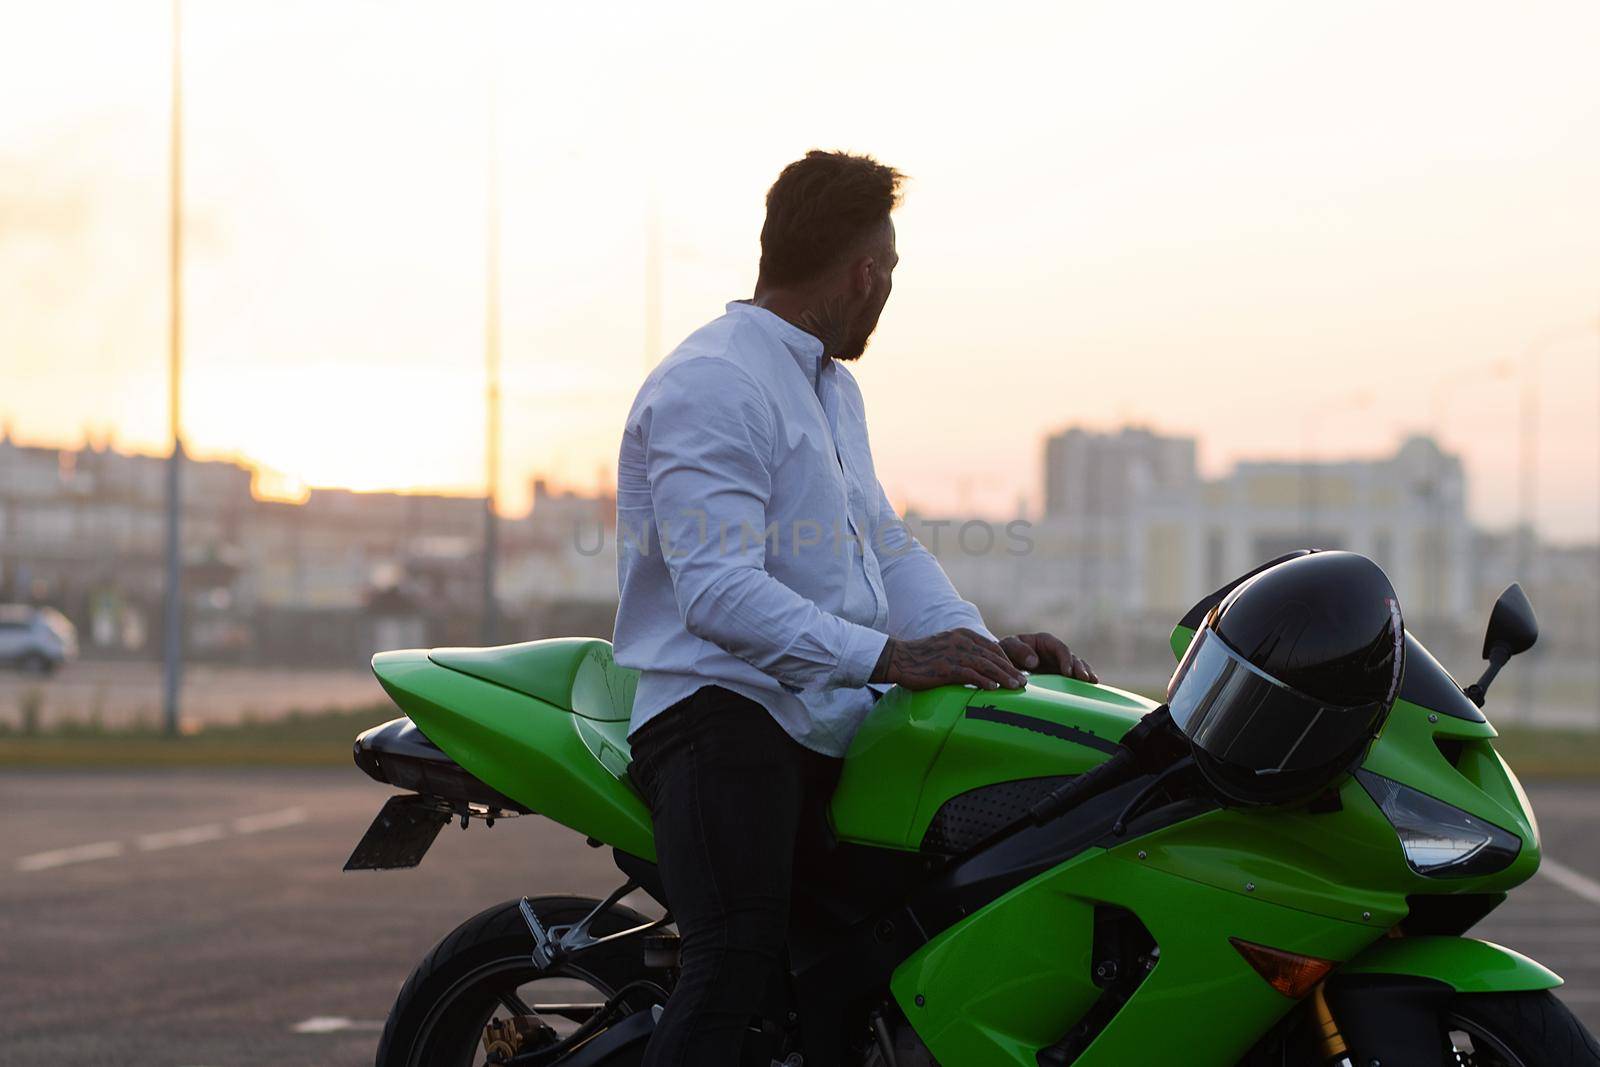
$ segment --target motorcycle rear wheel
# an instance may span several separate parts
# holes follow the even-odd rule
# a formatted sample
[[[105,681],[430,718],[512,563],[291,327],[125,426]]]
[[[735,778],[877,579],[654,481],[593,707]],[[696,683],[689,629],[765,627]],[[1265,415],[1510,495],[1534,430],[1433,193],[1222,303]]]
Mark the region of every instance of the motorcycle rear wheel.
[[[376,1054],[376,1067],[469,1067],[486,1062],[481,1040],[491,1017],[535,1013],[566,1025],[562,1013],[540,1011],[554,999],[570,1006],[576,993],[583,1003],[601,1004],[629,983],[656,975],[645,968],[640,944],[633,938],[587,950],[577,959],[542,970],[532,962],[533,937],[522,917],[519,901],[509,901],[476,914],[440,941],[417,966],[402,988],[389,1015]],[[587,897],[530,897],[530,903],[546,927],[578,922],[601,902]],[[601,937],[648,921],[630,908],[618,904],[595,920],[591,932]]]

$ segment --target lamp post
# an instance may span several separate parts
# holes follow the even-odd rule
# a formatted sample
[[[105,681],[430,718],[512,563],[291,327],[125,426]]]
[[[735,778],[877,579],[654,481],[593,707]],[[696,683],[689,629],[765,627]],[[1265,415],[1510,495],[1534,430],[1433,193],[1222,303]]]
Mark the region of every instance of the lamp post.
[[[1433,619],[1443,622],[1448,615],[1445,578],[1452,568],[1446,568],[1447,554],[1452,561],[1459,557],[1450,548],[1452,542],[1444,528],[1444,499],[1443,488],[1445,468],[1444,437],[1450,403],[1461,388],[1489,380],[1504,380],[1514,374],[1515,364],[1509,360],[1497,360],[1460,371],[1443,378],[1435,385],[1432,397],[1432,434],[1436,448],[1433,460],[1432,492],[1429,499],[1430,521],[1436,544],[1427,561],[1430,598],[1428,609]]]
[[[172,0],[171,95],[169,185],[169,408],[171,451],[167,462],[166,493],[163,698],[163,724],[166,735],[177,736],[180,728],[180,701],[183,661],[183,641],[181,525],[182,466],[184,455],[181,433],[182,277],[182,47],[181,0]]]
[[[1534,528],[1536,524],[1539,437],[1540,393],[1543,358],[1548,351],[1562,342],[1572,340],[1579,331],[1586,333],[1600,328],[1600,320],[1553,329],[1535,339],[1525,350],[1522,362],[1523,384],[1519,422],[1518,539],[1516,562],[1518,581],[1530,582],[1535,544]]]
[[[1548,331],[1528,345],[1521,364],[1524,372],[1519,428],[1518,524],[1515,578],[1524,584],[1531,596],[1538,591],[1533,572],[1536,543],[1537,480],[1538,470],[1540,391],[1543,356],[1560,342],[1571,340],[1578,332],[1588,333],[1600,329],[1600,319],[1567,325]],[[1518,701],[1523,715],[1529,714],[1532,706],[1532,671],[1524,669],[1518,676]]]
[[[497,599],[498,525],[497,497],[500,477],[501,352],[500,251],[500,217],[497,130],[497,82],[493,62],[494,38],[489,34],[489,63],[487,125],[485,348],[486,406],[484,538],[482,578],[481,643],[486,646],[497,644],[499,616]],[[491,1],[489,24],[493,27]]]

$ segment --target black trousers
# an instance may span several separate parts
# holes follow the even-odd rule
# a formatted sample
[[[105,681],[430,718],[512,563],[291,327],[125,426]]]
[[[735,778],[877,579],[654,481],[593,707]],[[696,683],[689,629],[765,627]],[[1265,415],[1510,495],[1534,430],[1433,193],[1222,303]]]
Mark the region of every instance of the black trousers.
[[[660,875],[680,937],[680,977],[645,1054],[644,1067],[735,1067],[747,1028],[780,985],[794,869],[827,844],[826,805],[838,780],[841,762],[814,752],[793,741],[762,706],[720,687],[707,686],[645,724],[633,737],[631,774],[649,804],[653,817]]]

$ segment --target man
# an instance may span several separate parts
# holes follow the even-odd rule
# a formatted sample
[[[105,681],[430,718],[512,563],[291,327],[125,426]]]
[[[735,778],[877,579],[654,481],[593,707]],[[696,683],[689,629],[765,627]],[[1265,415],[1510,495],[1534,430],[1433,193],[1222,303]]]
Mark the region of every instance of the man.
[[[631,719],[632,772],[652,810],[661,878],[681,937],[681,976],[647,1051],[645,1064],[720,1067],[737,1063],[743,1036],[781,962],[797,836],[823,812],[851,738],[875,701],[869,682],[923,689],[949,684],[1017,688],[1031,668],[1096,680],[1090,667],[1049,634],[1017,635],[998,642],[896,515],[875,475],[860,390],[845,364],[861,357],[889,296],[897,257],[891,214],[904,176],[868,157],[814,151],[784,169],[769,192],[756,292],[686,339],[647,377],[628,416],[620,450],[617,494],[620,601],[615,633],[615,659],[642,672]]]

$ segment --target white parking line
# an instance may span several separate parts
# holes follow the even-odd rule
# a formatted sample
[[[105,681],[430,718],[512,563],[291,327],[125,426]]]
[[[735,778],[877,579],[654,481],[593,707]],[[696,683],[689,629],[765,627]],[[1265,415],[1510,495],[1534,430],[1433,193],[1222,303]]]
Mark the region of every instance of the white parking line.
[[[230,824],[211,823],[173,830],[143,834],[134,839],[134,846],[140,852],[151,852],[224,839],[230,835],[245,835],[285,828],[304,823],[309,817],[307,810],[301,806],[235,818]],[[15,861],[15,869],[20,872],[37,872],[77,863],[121,857],[129,851],[129,846],[121,841],[103,841],[24,856]]]
[[[1573,869],[1546,856],[1541,859],[1539,873],[1583,899],[1600,906],[1600,883]]]
[[[45,870],[76,863],[120,856],[124,851],[124,843],[117,841],[105,841],[44,852],[23,857],[17,861],[16,870],[27,872]]]
[[[188,828],[142,835],[137,841],[139,849],[143,851],[156,851],[168,848],[184,846],[218,839],[226,834],[221,824],[212,823]]]
[[[294,1033],[309,1034],[331,1033],[351,1031],[381,1031],[385,1024],[381,1021],[355,1021],[345,1017],[318,1016],[306,1019],[290,1028]]]
[[[232,826],[235,833],[246,834],[283,828],[305,822],[308,817],[306,810],[300,807],[295,807],[273,812],[241,817],[233,821]]]

